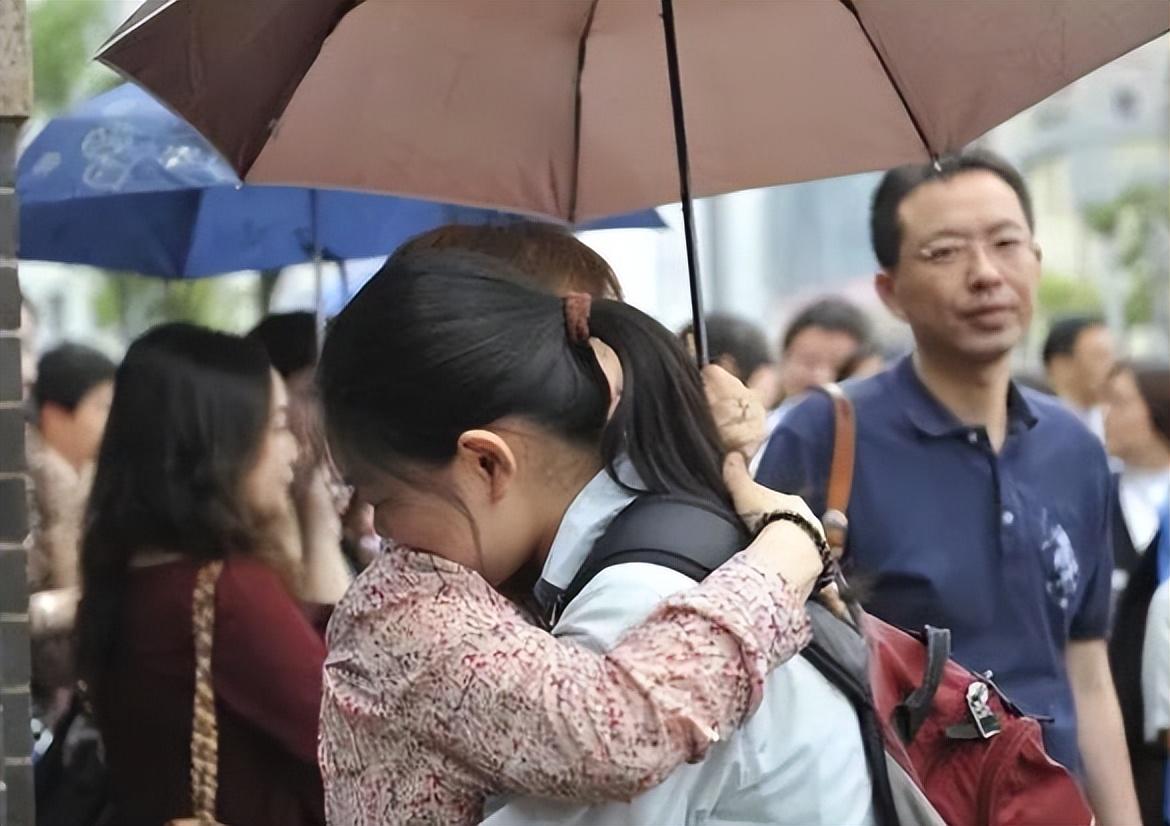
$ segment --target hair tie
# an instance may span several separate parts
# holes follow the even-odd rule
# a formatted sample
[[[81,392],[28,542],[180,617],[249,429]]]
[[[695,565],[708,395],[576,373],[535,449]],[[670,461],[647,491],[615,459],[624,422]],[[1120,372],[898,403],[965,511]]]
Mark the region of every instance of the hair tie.
[[[567,336],[570,342],[576,344],[587,343],[590,337],[589,322],[592,298],[589,294],[577,292],[570,292],[563,298],[563,309]]]

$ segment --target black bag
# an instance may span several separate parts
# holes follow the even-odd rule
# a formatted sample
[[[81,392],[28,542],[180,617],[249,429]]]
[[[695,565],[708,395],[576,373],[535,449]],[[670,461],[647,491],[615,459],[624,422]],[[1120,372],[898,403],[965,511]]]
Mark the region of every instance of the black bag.
[[[37,826],[112,826],[108,778],[102,741],[96,726],[80,692],[75,691],[68,709],[54,728],[52,743],[35,765],[34,772]]]

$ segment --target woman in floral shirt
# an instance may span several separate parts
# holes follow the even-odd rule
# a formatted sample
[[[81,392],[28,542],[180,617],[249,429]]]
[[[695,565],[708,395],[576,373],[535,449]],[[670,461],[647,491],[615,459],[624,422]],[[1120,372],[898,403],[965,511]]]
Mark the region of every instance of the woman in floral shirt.
[[[777,522],[699,587],[669,600],[606,656],[554,641],[492,587],[523,576],[541,558],[569,501],[599,469],[626,455],[651,490],[685,492],[690,481],[707,491],[721,486],[720,455],[682,455],[673,445],[715,442],[696,371],[669,333],[638,312],[615,302],[598,302],[591,322],[582,296],[564,301],[499,280],[515,275],[500,263],[478,256],[441,252],[395,257],[336,320],[323,350],[320,377],[331,448],[364,499],[374,505],[379,532],[402,541],[365,571],[334,615],[328,639],[320,754],[331,824],[475,823],[487,792],[503,790],[583,800],[626,799],[659,782],[678,764],[700,759],[708,746],[752,712],[767,671],[796,653],[809,637],[803,602],[823,565],[812,540],[798,524]],[[815,523],[801,501],[754,486],[741,462],[729,462],[729,483],[741,511],[790,510]],[[610,389],[590,343],[589,325],[621,357],[625,388],[609,423]]]

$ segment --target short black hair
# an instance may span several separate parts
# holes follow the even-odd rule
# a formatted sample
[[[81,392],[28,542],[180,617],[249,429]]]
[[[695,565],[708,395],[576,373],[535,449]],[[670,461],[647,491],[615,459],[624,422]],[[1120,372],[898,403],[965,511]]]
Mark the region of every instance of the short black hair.
[[[1055,357],[1063,355],[1070,356],[1074,353],[1079,338],[1086,330],[1106,326],[1102,317],[1091,315],[1077,315],[1060,318],[1052,324],[1043,346],[1042,355],[1043,363],[1047,366]]]
[[[38,363],[37,376],[33,388],[33,398],[38,410],[48,403],[54,403],[71,413],[93,388],[105,382],[113,381],[117,369],[115,363],[100,351],[87,346],[68,342],[44,354]]]
[[[994,174],[1006,183],[1017,195],[1030,229],[1034,229],[1034,212],[1027,186],[1018,170],[1004,159],[986,150],[973,150],[941,157],[937,162],[905,165],[888,171],[875,191],[872,201],[870,219],[871,241],[875,255],[880,265],[887,270],[897,266],[902,235],[897,213],[901,203],[921,185],[936,180],[945,180],[966,172],[985,171]]]
[[[863,311],[847,300],[835,297],[827,297],[818,300],[806,307],[796,315],[790,323],[782,340],[781,352],[785,354],[799,334],[810,328],[818,328],[847,334],[856,340],[859,346],[869,345],[872,338],[872,330],[870,322]]]
[[[282,377],[286,378],[304,369],[315,367],[318,356],[317,327],[316,317],[312,312],[300,311],[296,312],[269,315],[247,334],[247,338],[258,341],[263,345],[273,366]]]
[[[767,337],[761,328],[746,319],[734,315],[722,313],[711,313],[706,316],[706,326],[708,338],[708,349],[712,359],[730,355],[740,372],[740,380],[746,382],[757,369],[771,362]],[[693,332],[693,322],[687,324],[679,333],[684,342]]]

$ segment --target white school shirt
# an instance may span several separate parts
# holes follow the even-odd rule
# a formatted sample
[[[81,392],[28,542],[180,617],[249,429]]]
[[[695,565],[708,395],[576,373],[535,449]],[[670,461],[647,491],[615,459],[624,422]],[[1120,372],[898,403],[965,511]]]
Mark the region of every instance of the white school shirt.
[[[871,785],[856,715],[849,701],[799,655],[778,668],[767,678],[762,705],[742,728],[711,747],[702,763],[679,767],[663,783],[628,802],[588,805],[515,796],[500,796],[488,802],[485,826],[528,826],[535,824],[662,826],[767,824],[773,826],[865,826],[874,823]],[[566,606],[552,633],[602,652],[614,647],[624,631],[645,619],[662,599],[695,585],[693,580],[670,569],[647,563],[628,563],[605,568]],[[612,519],[636,498],[602,472],[585,487],[567,510],[541,574],[545,587],[566,588]]]

